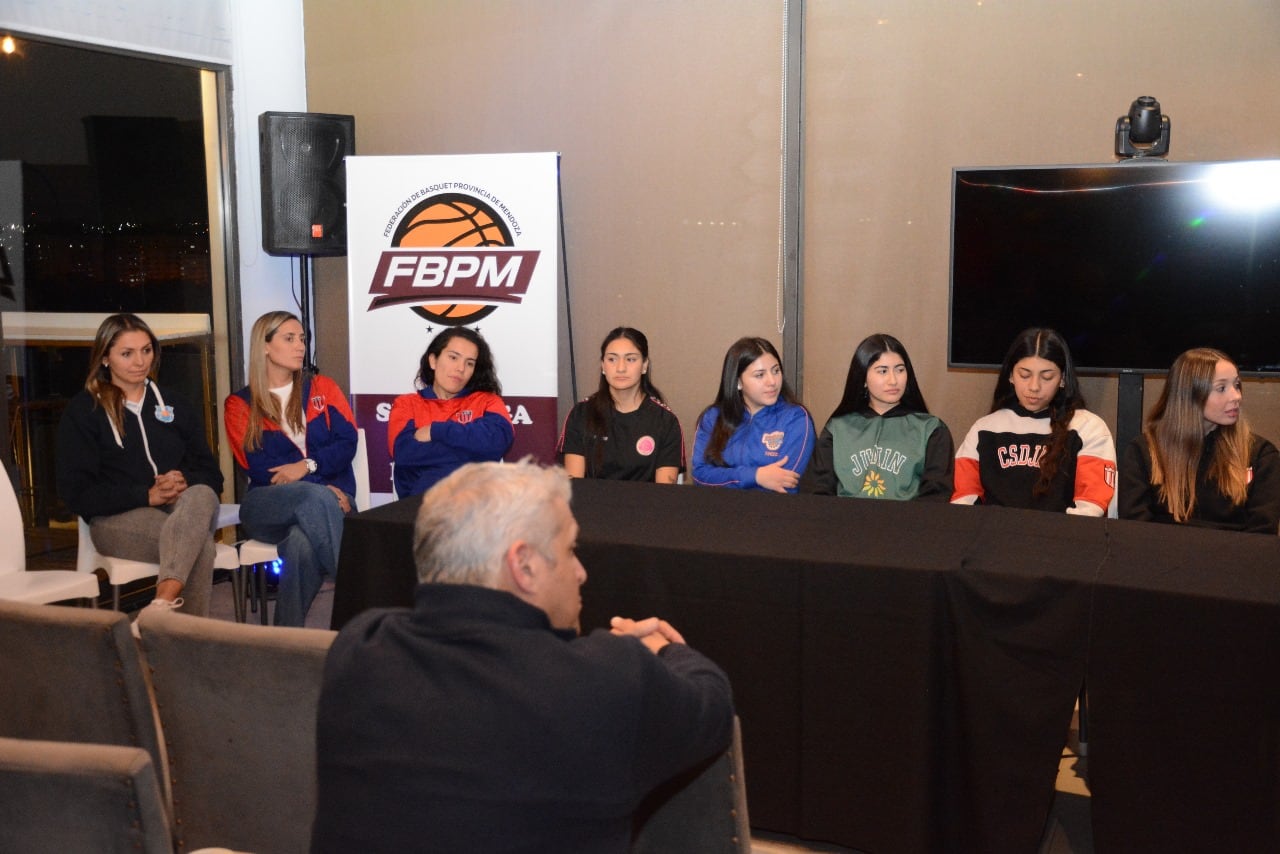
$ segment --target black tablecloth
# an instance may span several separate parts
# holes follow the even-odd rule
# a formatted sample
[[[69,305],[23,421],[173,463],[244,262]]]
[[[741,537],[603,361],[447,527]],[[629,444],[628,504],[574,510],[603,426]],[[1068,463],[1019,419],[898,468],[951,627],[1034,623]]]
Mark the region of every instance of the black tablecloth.
[[[605,626],[610,615],[663,615],[730,674],[742,723],[752,825],[872,851],[1034,851],[1052,798],[1058,760],[1081,681],[1089,674],[1092,734],[1090,762],[1097,850],[1130,851],[1158,838],[1178,841],[1152,850],[1208,848],[1230,839],[1237,850],[1280,850],[1280,704],[1270,675],[1280,649],[1280,539],[1004,509],[837,499],[595,481],[574,481],[574,511],[581,526],[579,553],[589,575],[584,591],[583,629]],[[410,551],[415,498],[351,517],[344,538],[333,618],[335,628],[366,607],[410,604],[415,580]]]

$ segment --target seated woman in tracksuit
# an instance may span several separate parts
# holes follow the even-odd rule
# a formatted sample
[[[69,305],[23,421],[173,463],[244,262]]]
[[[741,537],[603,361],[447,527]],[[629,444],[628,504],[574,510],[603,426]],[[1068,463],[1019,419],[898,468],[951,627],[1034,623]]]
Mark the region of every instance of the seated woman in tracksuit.
[[[472,462],[499,461],[514,441],[513,426],[503,399],[491,350],[482,337],[471,329],[459,327],[444,330],[433,339],[420,360],[416,392],[399,396],[392,405],[388,426],[388,446],[394,466],[394,488],[400,497],[422,494],[461,465]]]
[[[248,476],[248,490],[241,503],[241,523],[251,538],[276,544],[283,561],[274,620],[276,625],[300,626],[325,577],[336,573],[344,516],[352,510],[356,486],[352,465],[358,439],[354,416],[345,395],[332,379],[304,371],[305,339],[301,322],[289,312],[274,311],[257,319],[250,335],[249,384],[228,397],[225,403],[225,427],[236,461]]]

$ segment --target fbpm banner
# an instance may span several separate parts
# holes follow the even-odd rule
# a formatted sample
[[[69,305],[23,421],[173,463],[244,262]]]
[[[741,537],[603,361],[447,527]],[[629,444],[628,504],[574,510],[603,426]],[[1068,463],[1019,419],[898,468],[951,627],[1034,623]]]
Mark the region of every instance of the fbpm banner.
[[[444,329],[465,325],[479,332],[492,348],[505,401],[513,422],[515,442],[506,459],[513,460],[528,454],[552,462],[556,437],[557,360],[558,154],[550,153],[492,155],[353,157],[347,159],[351,399],[359,424],[366,429],[372,493],[383,501],[391,497],[387,421],[396,396],[414,392],[420,359],[432,339]]]

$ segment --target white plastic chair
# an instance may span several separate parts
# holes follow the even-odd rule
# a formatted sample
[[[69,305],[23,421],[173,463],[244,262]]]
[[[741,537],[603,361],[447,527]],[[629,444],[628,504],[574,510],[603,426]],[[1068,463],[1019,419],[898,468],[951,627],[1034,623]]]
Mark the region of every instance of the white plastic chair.
[[[110,556],[99,553],[93,543],[88,522],[77,516],[78,536],[77,572],[93,574],[95,570],[100,568],[104,570],[112,587],[113,609],[120,610],[120,589],[123,585],[145,578],[159,576],[159,564]],[[243,582],[237,550],[233,546],[215,543],[214,569],[231,569],[237,582],[236,587],[242,587]],[[224,527],[220,511],[218,528]]]
[[[158,564],[107,556],[98,552],[92,540],[88,523],[81,517],[77,517],[78,535],[77,572],[88,573],[96,579],[95,569],[104,569],[112,589],[112,606],[115,611],[120,611],[120,586],[145,578],[158,576],[160,568]]]
[[[263,573],[255,572],[252,568],[264,564],[271,564],[279,559],[278,545],[252,539],[239,543],[239,564],[247,572],[248,592],[256,611],[259,607],[262,625],[268,624],[266,590],[266,580]],[[353,472],[356,484],[355,509],[359,512],[370,508],[370,482],[365,429],[359,427],[356,453],[352,462]],[[244,587],[242,582],[238,595],[236,611],[237,621],[244,621],[245,617],[243,601]],[[239,506],[235,504],[237,524]]]
[[[23,520],[15,492],[6,472],[0,466],[0,562],[0,599],[19,601],[34,604],[45,604],[86,597],[96,606],[99,589],[97,578],[68,570],[49,570],[27,571]]]

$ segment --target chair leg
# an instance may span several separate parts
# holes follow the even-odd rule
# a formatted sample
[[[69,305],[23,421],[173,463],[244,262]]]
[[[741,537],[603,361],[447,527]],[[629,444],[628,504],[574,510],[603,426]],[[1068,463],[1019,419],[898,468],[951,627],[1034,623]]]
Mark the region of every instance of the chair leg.
[[[1078,755],[1087,757],[1089,740],[1087,687],[1082,685],[1078,700]]]
[[[120,611],[120,586],[112,583],[113,601],[113,610]]]
[[[260,603],[260,617],[262,626],[269,625],[268,610],[267,571],[261,565],[255,568],[256,576],[257,574],[258,592],[258,596]]]
[[[232,572],[233,595],[235,620],[240,623],[246,622],[245,603],[245,590],[244,567],[236,567]]]

